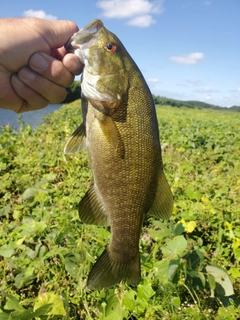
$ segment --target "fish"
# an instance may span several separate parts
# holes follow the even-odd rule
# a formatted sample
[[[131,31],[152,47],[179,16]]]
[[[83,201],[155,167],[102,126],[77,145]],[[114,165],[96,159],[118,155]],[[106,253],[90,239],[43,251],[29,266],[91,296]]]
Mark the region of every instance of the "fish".
[[[73,35],[66,46],[67,52],[72,52],[77,56],[84,66],[81,78],[81,93],[83,122],[73,133],[67,142],[64,149],[65,154],[77,152],[87,147],[93,178],[92,184],[80,202],[78,208],[79,216],[83,223],[101,226],[110,226],[111,234],[110,243],[97,260],[90,271],[87,281],[87,287],[93,290],[111,287],[121,282],[137,286],[141,279],[141,272],[139,244],[144,217],[148,214],[161,219],[170,219],[173,207],[173,196],[163,170],[163,165],[157,117],[155,107],[150,90],[140,70],[118,37],[106,28],[101,20],[95,20]]]

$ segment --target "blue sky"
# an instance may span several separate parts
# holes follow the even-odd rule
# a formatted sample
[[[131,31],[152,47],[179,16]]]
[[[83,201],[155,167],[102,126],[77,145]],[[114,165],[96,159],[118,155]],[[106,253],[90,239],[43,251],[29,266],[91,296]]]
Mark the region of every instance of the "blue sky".
[[[240,0],[107,0],[37,1],[26,1],[15,1],[11,5],[5,1],[1,3],[0,17],[13,17],[36,16],[49,19],[68,19],[74,21],[81,28],[96,18],[100,18],[108,29],[115,33],[121,40],[141,70],[153,94],[181,100],[198,100],[222,106],[240,105]]]

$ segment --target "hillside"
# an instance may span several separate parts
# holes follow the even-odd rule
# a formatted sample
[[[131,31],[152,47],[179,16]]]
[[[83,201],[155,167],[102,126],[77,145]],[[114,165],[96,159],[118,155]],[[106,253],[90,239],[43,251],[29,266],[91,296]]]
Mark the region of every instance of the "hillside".
[[[240,112],[240,106],[233,106],[229,108],[225,107],[222,107],[206,103],[207,102],[195,101],[185,101],[177,100],[160,96],[153,95],[153,97],[155,104],[164,105],[170,105],[174,107],[185,107],[203,109],[212,109],[225,110],[237,112]]]
[[[240,106],[233,106],[229,108],[223,107],[218,106],[199,101],[185,101],[168,98],[161,96],[157,96],[153,94],[153,97],[155,104],[164,105],[169,105],[175,107],[186,107],[190,108],[207,109],[212,109],[225,110],[237,112],[240,112]],[[78,81],[74,81],[71,87],[67,89],[68,93],[66,99],[62,102],[65,103],[69,103],[79,99],[79,98],[81,94],[81,89],[80,82]]]

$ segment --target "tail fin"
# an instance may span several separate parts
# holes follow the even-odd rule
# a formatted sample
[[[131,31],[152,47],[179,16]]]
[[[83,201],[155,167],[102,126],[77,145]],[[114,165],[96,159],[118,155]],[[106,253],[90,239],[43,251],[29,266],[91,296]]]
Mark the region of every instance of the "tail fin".
[[[108,247],[102,254],[94,265],[91,270],[88,278],[87,285],[89,289],[98,289],[107,288],[112,286],[122,281],[126,282],[132,285],[137,285],[140,281],[140,254],[138,253],[135,258],[128,262],[123,263],[119,261],[115,261],[111,258]]]

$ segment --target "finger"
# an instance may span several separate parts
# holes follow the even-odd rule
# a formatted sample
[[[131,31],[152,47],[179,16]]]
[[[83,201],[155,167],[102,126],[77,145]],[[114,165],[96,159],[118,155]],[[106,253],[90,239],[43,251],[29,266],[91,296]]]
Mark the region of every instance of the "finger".
[[[83,65],[75,54],[67,52],[68,51],[64,48],[66,47],[60,47],[62,48],[52,50],[52,51],[51,55],[58,59],[59,60],[61,60],[64,65],[71,73],[75,75],[79,75],[82,73],[83,69]]]
[[[19,98],[18,104],[14,107],[14,111],[18,113],[20,113],[28,111],[41,109],[46,107],[49,103],[45,98],[27,86],[22,82],[19,80],[17,75],[13,75],[11,79],[11,84],[14,90],[21,99],[22,97],[21,101]]]
[[[64,46],[65,44],[74,33],[78,31],[78,27],[77,26],[74,22],[66,20],[46,20],[44,21],[44,25],[42,24],[42,20],[36,20],[35,18],[35,27],[45,40],[48,44],[50,48],[58,48]]]
[[[62,62],[63,64],[72,74],[77,75],[81,74],[83,70],[83,65],[80,61],[78,57],[72,53],[67,53],[63,58]]]
[[[74,78],[73,74],[64,66],[62,62],[42,52],[38,52],[34,54],[33,54],[29,61],[29,65],[31,69],[35,71],[39,74],[51,81],[61,86],[66,87],[70,86],[73,82]]]
[[[49,101],[51,103],[58,103],[64,100],[66,96],[67,93],[65,88],[53,82],[33,71],[28,67],[23,67],[23,68],[19,70],[18,75],[19,80],[30,88],[34,91],[39,94],[45,99]]]

